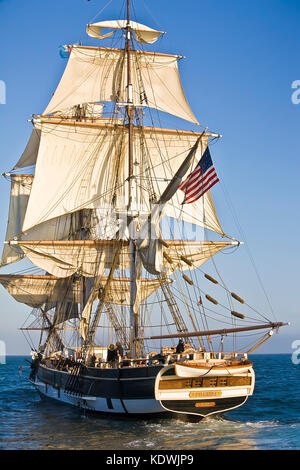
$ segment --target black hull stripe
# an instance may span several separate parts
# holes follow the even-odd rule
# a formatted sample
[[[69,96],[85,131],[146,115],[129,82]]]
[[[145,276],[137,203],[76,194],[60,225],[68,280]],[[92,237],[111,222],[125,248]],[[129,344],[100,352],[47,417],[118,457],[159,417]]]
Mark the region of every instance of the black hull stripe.
[[[97,380],[92,376],[81,376],[79,380],[79,392],[84,396],[95,396],[101,398],[107,398],[124,400],[125,399],[151,399],[155,398],[155,382],[157,371],[155,375],[151,377],[140,377],[138,381],[137,378],[128,377],[128,379],[119,380],[117,376],[113,379],[106,380],[97,376]],[[48,384],[57,388],[59,387],[65,389],[68,380],[70,376],[68,373],[42,367],[40,367],[37,375],[38,381]]]

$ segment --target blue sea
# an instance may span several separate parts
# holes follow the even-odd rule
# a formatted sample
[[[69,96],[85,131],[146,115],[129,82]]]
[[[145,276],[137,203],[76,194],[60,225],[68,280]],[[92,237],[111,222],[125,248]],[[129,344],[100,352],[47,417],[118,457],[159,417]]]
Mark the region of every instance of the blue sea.
[[[146,450],[150,451],[167,450],[294,450],[300,449],[300,365],[293,365],[290,355],[252,355],[256,376],[255,394],[240,408],[233,410],[222,417],[211,417],[197,423],[192,423],[170,418],[142,419],[137,420],[85,415],[70,407],[41,399],[39,395],[28,381],[29,369],[25,357],[13,356],[7,357],[6,364],[0,366],[0,449],[11,450],[79,449],[92,450]]]

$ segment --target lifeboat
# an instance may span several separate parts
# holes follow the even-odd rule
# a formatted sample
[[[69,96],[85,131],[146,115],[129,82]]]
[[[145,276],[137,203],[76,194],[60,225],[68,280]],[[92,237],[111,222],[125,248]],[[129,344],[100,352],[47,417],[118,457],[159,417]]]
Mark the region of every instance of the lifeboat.
[[[211,376],[225,376],[246,373],[253,365],[251,361],[247,360],[246,361],[235,363],[232,362],[228,363],[205,363],[201,362],[185,363],[175,363],[175,372],[178,377],[190,377]]]

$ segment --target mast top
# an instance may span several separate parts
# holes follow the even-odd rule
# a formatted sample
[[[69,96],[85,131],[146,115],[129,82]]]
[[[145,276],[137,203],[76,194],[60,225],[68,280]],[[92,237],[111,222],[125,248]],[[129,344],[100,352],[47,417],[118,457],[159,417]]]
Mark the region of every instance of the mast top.
[[[129,28],[135,32],[137,42],[144,44],[152,44],[157,41],[160,36],[166,32],[155,30],[147,26],[133,21],[121,20],[108,20],[87,25],[86,30],[88,35],[94,38],[100,39],[104,39],[108,38],[114,34],[116,30],[121,29],[125,30]],[[102,29],[112,29],[115,30],[102,35]]]

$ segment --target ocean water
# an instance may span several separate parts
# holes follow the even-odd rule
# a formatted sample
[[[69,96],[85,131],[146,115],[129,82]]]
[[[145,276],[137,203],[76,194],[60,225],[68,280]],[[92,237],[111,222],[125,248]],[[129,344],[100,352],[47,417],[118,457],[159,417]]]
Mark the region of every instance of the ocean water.
[[[256,376],[255,392],[242,407],[227,413],[221,417],[211,417],[197,423],[184,422],[177,419],[165,418],[141,419],[137,420],[85,415],[69,406],[43,400],[28,381],[29,369],[25,357],[15,356],[7,357],[7,363],[0,366],[0,449],[11,450],[77,449],[92,450],[146,450],[150,451],[167,450],[270,450],[300,450],[300,365],[293,365],[290,355],[252,355]],[[22,375],[18,367],[22,365]]]

